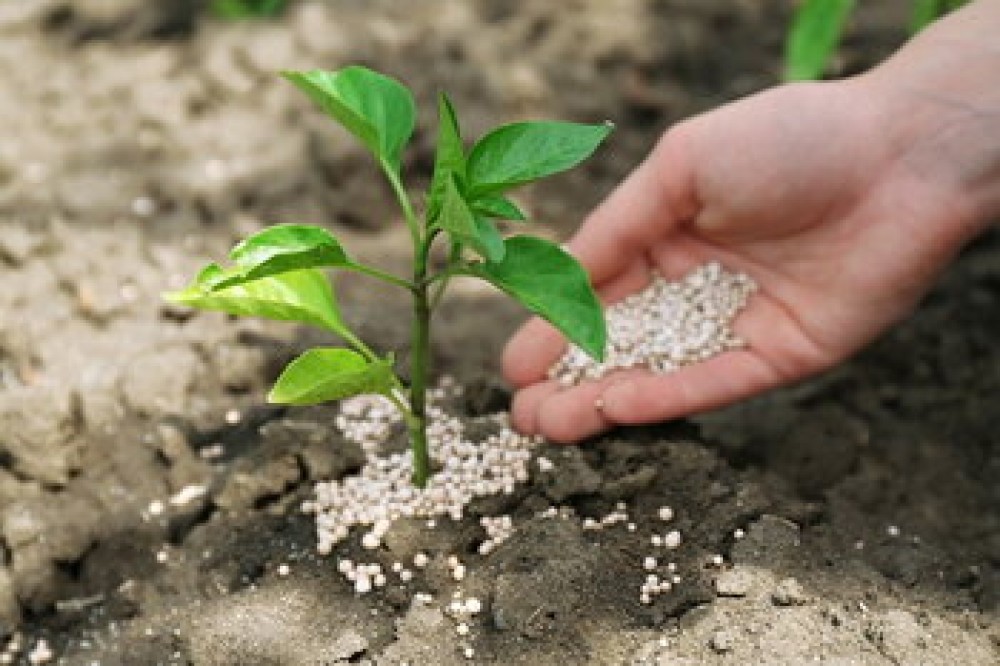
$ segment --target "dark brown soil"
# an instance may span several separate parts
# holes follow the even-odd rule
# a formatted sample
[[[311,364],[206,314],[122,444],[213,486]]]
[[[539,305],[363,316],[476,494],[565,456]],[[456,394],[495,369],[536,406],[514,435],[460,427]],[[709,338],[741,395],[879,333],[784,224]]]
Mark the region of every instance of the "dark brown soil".
[[[1000,659],[1000,345],[1000,237],[987,234],[963,255],[911,319],[853,361],[818,380],[704,417],[615,433],[577,448],[544,450],[557,466],[505,498],[481,501],[462,522],[397,526],[385,563],[421,546],[436,555],[462,553],[470,568],[462,589],[487,604],[464,640],[437,606],[410,606],[412,591],[429,591],[446,604],[456,586],[436,563],[406,591],[393,586],[359,599],[334,570],[334,558],[316,556],[312,520],[297,510],[314,482],[350,474],[362,459],[331,427],[335,407],[283,411],[265,405],[262,393],[287,359],[322,337],[292,327],[175,310],[157,298],[247,233],[271,221],[325,223],[356,253],[391,269],[405,265],[407,236],[386,188],[363,151],[275,76],[276,70],[364,63],[391,73],[413,86],[422,110],[421,127],[406,166],[413,188],[426,184],[431,162],[435,91],[449,90],[471,135],[518,116],[614,121],[619,129],[599,157],[566,176],[524,192],[521,200],[544,232],[562,237],[637,163],[669,123],[774,83],[789,2],[725,0],[575,0],[571,3],[301,0],[280,20],[225,24],[208,19],[196,1],[27,0],[0,4],[0,439],[0,650],[15,631],[26,651],[45,638],[63,664],[789,664],[991,664]],[[497,375],[498,350],[524,314],[517,307],[474,285],[459,285],[437,319],[436,368],[470,387],[461,407],[470,418],[505,408],[508,396]],[[363,336],[383,349],[401,348],[408,336],[405,303],[350,274],[337,282],[345,313]],[[657,509],[670,504],[686,540],[675,555],[683,581],[648,607],[637,602]],[[838,65],[843,73],[864,69],[903,40],[898,2],[865,3]],[[602,516],[623,499],[639,526],[586,532],[579,521],[537,517],[550,503],[571,506],[581,516]],[[512,514],[518,533],[487,558],[473,553],[482,536],[478,515]],[[192,485],[207,487],[204,497],[154,516],[149,507]],[[219,443],[225,453],[209,461],[199,453]],[[336,554],[362,556],[354,541]]]

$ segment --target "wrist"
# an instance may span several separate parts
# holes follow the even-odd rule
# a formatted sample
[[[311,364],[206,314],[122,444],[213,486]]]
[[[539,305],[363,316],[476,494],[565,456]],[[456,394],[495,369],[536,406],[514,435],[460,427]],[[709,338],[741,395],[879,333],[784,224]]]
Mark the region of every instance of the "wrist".
[[[904,176],[918,180],[943,202],[958,240],[968,240],[1000,217],[1000,79],[1000,52],[993,45],[993,34],[982,33],[983,23],[1000,30],[1000,3],[974,3],[964,10],[932,27],[914,39],[889,60],[854,81],[877,106],[880,126],[885,128],[890,158]],[[970,23],[979,30],[970,30]]]

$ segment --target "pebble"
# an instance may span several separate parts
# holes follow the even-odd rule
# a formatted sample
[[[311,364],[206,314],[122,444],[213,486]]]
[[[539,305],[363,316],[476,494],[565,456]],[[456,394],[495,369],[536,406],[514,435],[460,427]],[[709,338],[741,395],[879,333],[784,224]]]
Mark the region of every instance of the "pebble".
[[[207,488],[202,485],[187,485],[169,499],[170,504],[177,507],[184,506],[195,500],[204,496],[207,492]]]
[[[214,443],[201,448],[198,453],[201,458],[205,460],[215,460],[224,456],[225,454],[225,449],[223,445],[219,443]]]
[[[772,602],[777,606],[790,606],[803,605],[809,603],[809,597],[799,582],[794,578],[789,577],[784,579],[779,582],[772,593]]]
[[[753,584],[753,577],[751,573],[745,569],[740,567],[734,569],[722,572],[716,577],[714,585],[717,595],[724,597],[743,597],[747,595]]]
[[[140,217],[148,217],[154,214],[157,208],[156,203],[152,198],[143,196],[133,199],[131,208],[134,214]]]
[[[735,637],[731,631],[724,629],[720,629],[713,634],[710,640],[710,646],[716,653],[725,653],[731,651],[735,644]]]

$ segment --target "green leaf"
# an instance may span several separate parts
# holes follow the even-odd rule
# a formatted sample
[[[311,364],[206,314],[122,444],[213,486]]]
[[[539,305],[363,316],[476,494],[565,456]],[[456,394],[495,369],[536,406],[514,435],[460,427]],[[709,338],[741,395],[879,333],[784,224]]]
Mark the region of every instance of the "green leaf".
[[[492,221],[476,214],[475,221],[478,242],[483,248],[482,256],[488,261],[493,262],[498,262],[503,260],[506,254],[506,247],[501,235]]]
[[[534,312],[547,320],[591,356],[598,360],[603,359],[607,335],[603,311],[584,269],[575,259],[554,243],[530,236],[515,236],[505,240],[506,253],[503,262],[474,264],[466,269],[466,273],[485,279],[510,295]]]
[[[221,18],[234,20],[250,18],[258,18],[274,16],[281,12],[285,4],[285,0],[212,0],[211,7],[213,13]]]
[[[968,0],[914,0],[910,24],[910,28],[911,34],[915,34],[937,19],[954,10],[966,4]]]
[[[836,49],[845,24],[854,6],[854,0],[804,0],[795,14],[792,24],[786,37],[785,50],[785,79],[789,81],[802,80],[813,80],[821,77],[831,56]]]
[[[450,100],[445,93],[440,93],[438,106],[439,114],[439,125],[436,156],[432,180],[429,190],[427,217],[428,223],[433,224],[436,220],[444,201],[447,185],[452,176],[464,178],[465,172],[465,155],[458,120]]]
[[[473,199],[483,194],[501,191],[569,169],[590,156],[612,129],[610,124],[590,125],[562,122],[543,121],[515,123],[499,127],[480,139],[471,150],[467,164],[467,177]]]
[[[414,131],[416,115],[415,105],[410,91],[396,80],[360,66],[351,66],[334,72],[318,70],[299,72],[283,72],[284,76],[303,91],[327,113],[353,134],[387,167],[398,173],[400,168],[402,151]]]
[[[389,361],[381,360],[370,362],[356,352],[342,348],[316,348],[307,351],[290,363],[283,371],[267,397],[270,403],[297,405],[311,405],[367,393],[389,394],[392,389],[394,375]]]
[[[322,327],[341,335],[349,331],[341,318],[331,284],[320,270],[312,269],[287,272],[216,290],[214,286],[234,271],[224,271],[217,266],[211,265],[200,273],[195,283],[184,290],[164,294],[164,298],[178,304],[200,309],[226,312],[235,315],[254,316],[276,320],[301,322]]]
[[[323,228],[307,225],[278,225],[266,229],[243,240],[229,253],[237,268],[223,279],[215,279],[211,289],[219,289],[290,271],[316,268],[349,266],[351,263],[341,245],[333,235]]]
[[[436,223],[448,233],[452,240],[471,248],[487,260],[494,262],[502,260],[504,255],[504,244],[498,241],[499,235],[494,226],[487,220],[479,220],[469,208],[459,189],[453,175],[446,180],[444,199]]]
[[[472,202],[472,207],[473,211],[483,216],[497,219],[517,221],[526,221],[527,219],[524,213],[519,209],[517,205],[505,197],[497,195],[487,195],[477,199]]]
[[[194,284],[199,286],[207,290],[211,290],[222,281],[227,279],[232,274],[232,270],[228,273],[217,264],[211,263],[204,267],[198,274],[195,279]]]

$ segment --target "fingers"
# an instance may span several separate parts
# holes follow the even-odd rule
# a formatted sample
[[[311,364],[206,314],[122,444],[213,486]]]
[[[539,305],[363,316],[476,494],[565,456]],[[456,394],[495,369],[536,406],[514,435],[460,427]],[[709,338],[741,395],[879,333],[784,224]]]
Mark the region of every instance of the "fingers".
[[[689,366],[668,374],[656,374],[643,370],[632,370],[613,373],[599,380],[564,388],[551,381],[535,384],[516,393],[512,409],[513,425],[521,432],[541,435],[551,441],[559,443],[575,443],[601,433],[616,425],[633,425],[653,423],[689,415],[734,403],[782,383],[782,378],[770,368],[766,362],[747,351],[736,351],[723,354],[707,361]]]
[[[686,154],[685,126],[681,125],[666,134],[653,151],[609,196],[588,218],[568,245],[571,251],[587,269],[594,284],[600,286],[616,277],[658,239],[685,220],[693,218],[697,211],[697,200],[691,163]]]
[[[645,373],[611,385],[602,393],[603,415],[610,422],[625,425],[652,423],[694,414],[734,403],[781,384],[782,377],[760,358],[748,351],[733,351],[664,375]],[[545,410],[544,404],[538,409]]]
[[[539,433],[538,422],[538,407],[560,389],[555,381],[546,381],[533,384],[516,392],[513,398],[510,410],[511,418],[511,423],[515,430],[522,433],[531,435]]]
[[[601,394],[616,378],[609,377],[569,387],[561,387],[554,381],[540,382],[518,391],[515,395],[511,409],[512,423],[518,431],[528,434],[541,434],[548,440],[559,443],[572,443],[600,433],[614,425],[603,414],[598,404]]]
[[[548,370],[563,353],[567,344],[564,336],[551,325],[536,316],[530,320],[515,333],[505,346],[502,357],[502,370],[506,379],[512,386],[520,388],[543,380]]]

